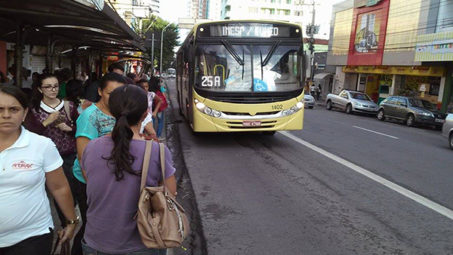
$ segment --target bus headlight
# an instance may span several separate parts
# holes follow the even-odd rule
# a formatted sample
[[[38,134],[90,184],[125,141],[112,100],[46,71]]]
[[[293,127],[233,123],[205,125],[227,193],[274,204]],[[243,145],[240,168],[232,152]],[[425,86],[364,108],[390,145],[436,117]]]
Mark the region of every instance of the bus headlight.
[[[194,100],[196,108],[201,112],[207,115],[217,118],[221,117],[222,113],[219,111],[212,109],[201,102],[200,102],[196,99]]]
[[[297,112],[301,109],[304,108],[304,103],[302,102],[298,102],[298,103],[290,108],[291,109],[281,111],[281,113],[284,117],[285,116],[291,115]]]

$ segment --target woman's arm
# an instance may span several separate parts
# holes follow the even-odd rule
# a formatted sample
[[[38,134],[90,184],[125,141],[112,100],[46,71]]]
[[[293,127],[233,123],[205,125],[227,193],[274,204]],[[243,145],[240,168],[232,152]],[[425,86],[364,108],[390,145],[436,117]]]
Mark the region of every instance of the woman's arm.
[[[46,185],[51,193],[55,199],[59,207],[63,213],[67,220],[76,220],[76,215],[74,207],[74,203],[73,199],[68,182],[65,176],[61,167],[53,171],[48,172],[45,174],[46,180]],[[63,242],[66,240],[70,240],[73,236],[76,224],[68,224],[59,234],[61,242]]]
[[[90,139],[86,137],[82,136],[76,138],[77,156],[79,163],[83,162],[82,161],[82,156],[85,149],[87,145],[90,141]],[[86,173],[84,169],[82,169],[82,173],[85,180],[87,180],[86,175]]]
[[[159,110],[161,105],[162,105],[163,101],[156,93],[155,95],[155,99],[157,103],[152,114],[155,117],[156,116]]]
[[[165,180],[166,182],[166,186],[167,188],[171,193],[172,194],[176,196],[177,194],[177,190],[176,179],[174,175],[173,175],[169,177]]]

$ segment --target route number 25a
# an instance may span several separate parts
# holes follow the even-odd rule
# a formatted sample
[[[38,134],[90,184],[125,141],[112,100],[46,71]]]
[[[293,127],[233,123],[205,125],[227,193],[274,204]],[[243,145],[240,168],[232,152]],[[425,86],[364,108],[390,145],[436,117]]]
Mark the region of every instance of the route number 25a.
[[[202,87],[221,87],[221,77],[219,76],[202,76]]]

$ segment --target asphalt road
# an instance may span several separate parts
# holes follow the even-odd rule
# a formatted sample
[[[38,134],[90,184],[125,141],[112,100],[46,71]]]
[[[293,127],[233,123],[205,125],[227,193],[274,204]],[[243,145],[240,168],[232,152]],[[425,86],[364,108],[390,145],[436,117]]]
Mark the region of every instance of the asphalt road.
[[[211,134],[193,135],[188,124],[181,122],[178,127],[184,159],[194,191],[209,254],[453,254],[453,220],[419,202],[409,198],[353,170],[350,165],[341,164],[281,133],[270,136],[246,133],[238,134]],[[304,130],[287,133],[309,143],[400,186],[442,206],[452,209],[453,152],[447,149],[447,141],[440,136],[439,131],[407,127],[394,123],[380,122],[370,117],[351,115],[315,107],[314,111],[306,108]],[[169,80],[170,92],[174,92],[173,80]]]

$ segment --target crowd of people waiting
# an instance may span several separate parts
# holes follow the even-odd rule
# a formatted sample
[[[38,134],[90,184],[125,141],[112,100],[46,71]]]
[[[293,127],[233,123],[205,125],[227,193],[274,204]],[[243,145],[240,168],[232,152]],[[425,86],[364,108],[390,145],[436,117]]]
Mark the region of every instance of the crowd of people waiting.
[[[134,217],[136,213],[139,196],[141,166],[145,148],[145,140],[159,141],[164,125],[164,111],[167,106],[165,90],[157,77],[145,78],[132,73],[125,76],[123,66],[119,64],[109,66],[109,72],[99,79],[94,72],[84,81],[80,79],[71,79],[72,72],[68,69],[53,74],[45,71],[41,74],[34,75],[31,89],[21,89],[4,81],[0,86],[0,212],[0,255],[37,254],[49,255],[52,249],[54,227],[47,192],[54,199],[62,228],[58,234],[60,243],[73,239],[72,254],[165,254],[165,250],[147,249],[141,242]],[[169,190],[176,194],[176,180],[170,151],[166,147],[166,177],[161,176],[158,145],[152,151],[147,182],[148,186],[157,186],[165,178]],[[79,207],[81,219],[79,231],[74,233],[80,220],[76,217],[75,204]]]

